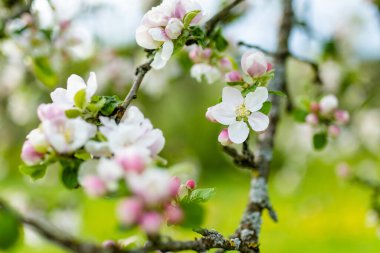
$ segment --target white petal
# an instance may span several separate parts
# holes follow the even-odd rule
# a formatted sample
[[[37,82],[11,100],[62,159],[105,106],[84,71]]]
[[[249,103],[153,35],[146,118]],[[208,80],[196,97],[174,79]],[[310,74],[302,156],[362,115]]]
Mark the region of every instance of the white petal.
[[[174,47],[174,45],[172,41],[170,40],[168,41],[167,41],[163,44],[162,51],[162,55],[161,57],[167,61],[168,60],[169,60],[173,53]]]
[[[232,124],[236,122],[236,115],[235,108],[229,104],[225,104],[224,102],[219,104],[218,104],[215,106],[213,108],[212,114],[215,119],[215,120],[224,125],[228,125]]]
[[[165,34],[165,31],[161,28],[152,28],[148,30],[148,32],[152,38],[153,40],[162,42],[167,40],[168,39]]]
[[[97,89],[97,81],[96,76],[94,72],[91,72],[88,80],[87,83],[86,97],[88,102],[90,101],[92,97],[95,93]]]
[[[161,46],[161,42],[156,41],[155,42],[149,32],[148,33],[149,27],[144,26],[140,26],[136,31],[136,41],[138,45],[144,48],[149,49],[156,49],[160,47]]]
[[[244,103],[244,99],[241,93],[238,89],[230,87],[226,87],[223,89],[222,98],[223,103],[227,103],[235,107],[243,104]]]
[[[231,141],[236,144],[240,144],[244,142],[247,138],[249,134],[249,129],[247,125],[244,121],[239,121],[232,124],[228,127],[228,134]]]
[[[71,106],[73,105],[73,102],[69,99],[67,94],[67,90],[62,88],[58,88],[51,92],[50,96],[54,104],[64,105]]]
[[[260,112],[254,112],[248,117],[248,121],[251,127],[254,131],[260,132],[266,130],[269,125],[269,117],[266,115]]]
[[[253,92],[251,92],[246,96],[245,101],[246,108],[250,111],[253,112],[257,111],[261,109],[263,104],[268,98],[268,92],[267,88],[263,87],[259,87]]]
[[[86,88],[87,87],[85,82],[80,76],[73,74],[68,78],[67,85],[67,93],[69,98],[73,101],[76,94],[79,91]]]

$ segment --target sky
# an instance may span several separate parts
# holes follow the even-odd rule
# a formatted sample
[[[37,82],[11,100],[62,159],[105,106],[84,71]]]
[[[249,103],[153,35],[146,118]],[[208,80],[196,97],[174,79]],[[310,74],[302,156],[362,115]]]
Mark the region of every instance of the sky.
[[[290,48],[294,54],[305,57],[312,58],[319,54],[321,47],[320,41],[330,38],[338,33],[352,48],[354,53],[358,58],[373,59],[380,59],[380,20],[376,8],[367,0],[295,0],[294,6],[297,17],[309,23],[314,36],[310,38],[302,29],[293,29]],[[62,21],[74,18],[73,26],[75,27],[74,32],[81,36],[85,36],[102,41],[107,46],[119,46],[134,42],[134,34],[148,1],[134,0],[52,0],[57,9],[57,15],[52,14],[47,0],[35,0],[34,10],[39,11],[42,24],[49,27],[56,20]],[[248,0],[249,5],[247,13],[240,19],[226,27],[225,34],[232,42],[243,41],[257,45],[273,51],[276,46],[276,30],[279,21],[281,6],[279,0]],[[201,0],[200,3],[208,15],[212,16],[218,9],[220,0]]]

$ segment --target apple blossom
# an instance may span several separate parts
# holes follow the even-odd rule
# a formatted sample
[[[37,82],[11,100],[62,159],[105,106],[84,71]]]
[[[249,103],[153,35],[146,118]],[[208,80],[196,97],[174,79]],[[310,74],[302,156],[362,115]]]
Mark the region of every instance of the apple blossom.
[[[118,217],[121,222],[125,225],[130,226],[137,223],[139,220],[142,214],[143,210],[143,204],[140,199],[132,197],[124,200],[118,205],[117,212]]]
[[[208,61],[212,54],[212,50],[211,48],[207,48],[203,49],[202,47],[198,46],[194,46],[190,49],[189,56],[189,57],[193,62],[198,63],[205,61]]]
[[[171,180],[169,187],[170,189],[171,196],[175,197],[176,196],[178,195],[181,184],[181,182],[179,178],[177,177],[173,177]]]
[[[112,156],[112,152],[110,151],[109,144],[106,142],[101,142],[89,140],[85,145],[85,150],[90,154],[96,157],[101,157],[101,156],[105,157],[109,157]]]
[[[229,71],[233,68],[231,60],[227,57],[224,57],[220,59],[219,64],[222,70],[225,71]]]
[[[24,161],[26,165],[35,165],[39,163],[43,160],[44,155],[43,153],[39,153],[30,142],[30,141],[27,140],[23,145],[21,155],[22,160]]]
[[[325,96],[321,99],[319,104],[320,106],[320,110],[322,114],[328,114],[333,112],[338,106],[338,99],[333,95],[329,95]]]
[[[55,89],[50,95],[53,102],[53,104],[61,105],[67,109],[73,107],[75,103],[74,99],[78,92],[85,90],[85,102],[90,102],[92,97],[95,93],[97,89],[97,84],[95,72],[91,72],[88,80],[86,85],[84,80],[79,76],[74,74],[69,77],[67,83],[67,89],[59,88]]]
[[[335,119],[338,124],[347,124],[349,122],[350,118],[350,116],[348,112],[343,110],[337,110],[334,115]]]
[[[45,134],[46,138],[48,142],[58,153],[62,154],[66,154],[71,153],[84,146],[89,139],[93,137],[96,133],[96,127],[93,125],[88,123],[81,118],[69,119],[61,117],[63,118],[57,118],[53,120],[45,121],[42,122],[42,129]]]
[[[154,7],[144,15],[140,24],[136,31],[136,41],[138,45],[147,49],[158,49],[155,54],[154,59],[151,65],[154,69],[160,69],[164,67],[174,51],[174,44],[172,40],[176,40],[182,33],[183,27],[184,29],[183,19],[188,12],[197,10],[201,10],[201,6],[194,1],[176,0],[165,0],[158,6]],[[199,21],[202,15],[200,14],[192,20],[193,24]]]
[[[239,82],[243,80],[243,79],[239,71],[232,71],[225,74],[225,81],[228,82]]]
[[[156,205],[164,201],[168,200],[172,196],[172,192],[171,185],[172,181],[171,177],[168,172],[163,170],[154,168],[151,168],[144,171],[140,174],[130,174],[127,178],[127,182],[132,192],[143,199],[146,204],[151,205]]]
[[[99,177],[94,175],[89,175],[83,179],[82,186],[87,194],[90,196],[94,197],[98,197],[103,196],[107,193],[107,189],[106,185],[103,180]]]
[[[119,151],[116,155],[115,158],[116,160],[126,172],[135,172],[139,173],[142,172],[151,161],[150,155],[150,151],[149,150],[145,148],[135,147],[130,147]]]
[[[26,138],[36,151],[40,153],[44,153],[48,150],[49,146],[49,144],[44,133],[41,129],[42,128],[37,128],[35,129],[34,129],[28,134]]]
[[[310,106],[310,108],[311,112],[316,113],[318,113],[320,109],[320,107],[319,103],[315,102],[312,102]]]
[[[241,64],[242,69],[244,73],[252,77],[257,77],[261,76],[267,72],[268,70],[268,62],[265,55],[261,52],[253,52],[249,51],[245,53],[244,53],[242,57]]]
[[[55,104],[42,104],[38,107],[37,112],[38,116],[41,121],[50,120],[52,120],[59,117],[65,117],[65,111],[63,107],[59,105]]]
[[[149,212],[142,215],[140,222],[140,228],[149,234],[157,234],[159,231],[163,223],[163,219],[161,215],[159,213],[155,212]]]
[[[306,121],[309,125],[313,126],[317,126],[319,122],[318,116],[316,114],[312,113],[308,114],[306,117]]]
[[[184,216],[182,209],[178,206],[174,205],[167,205],[165,209],[165,214],[167,221],[168,224],[178,224],[183,220]]]
[[[223,129],[220,133],[218,137],[218,141],[222,144],[220,145],[226,146],[232,144],[232,143],[229,137],[228,133],[228,129],[224,128],[226,129]]]
[[[213,116],[213,112],[211,111],[215,108],[213,107],[209,107],[206,112],[205,116],[208,121],[209,119],[209,121],[214,123],[217,122]]]
[[[205,78],[207,82],[207,83],[211,84],[215,82],[221,78],[221,74],[217,68],[208,64],[203,63],[200,63],[193,65],[190,72],[191,76],[197,80],[198,82],[202,82],[202,79]]]
[[[335,138],[339,136],[341,131],[339,127],[335,125],[331,125],[330,127],[329,125],[328,131],[331,137]]]
[[[228,125],[228,134],[231,141],[237,144],[243,143],[248,137],[249,133],[249,129],[247,122],[254,131],[260,132],[265,130],[269,124],[269,117],[259,111],[262,107],[264,103],[268,98],[268,90],[264,87],[257,87],[255,91],[247,94],[244,98],[239,90],[231,87],[224,87],[222,97],[222,102],[216,105],[214,109],[212,110],[214,118],[220,123],[224,125]]]

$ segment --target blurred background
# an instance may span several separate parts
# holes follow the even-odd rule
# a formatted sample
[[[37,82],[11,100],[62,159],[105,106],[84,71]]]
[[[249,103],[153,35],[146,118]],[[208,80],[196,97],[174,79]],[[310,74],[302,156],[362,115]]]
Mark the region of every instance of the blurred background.
[[[320,74],[324,85],[319,86],[314,83],[314,72],[310,66],[294,60],[288,61],[288,78],[291,96],[295,103],[304,95],[316,99],[320,94],[335,93],[340,99],[340,107],[350,111],[352,120],[339,138],[331,142],[324,151],[318,152],[312,150],[312,131],[308,126],[296,123],[290,114],[284,114],[276,140],[276,147],[269,186],[272,202],[279,215],[279,224],[274,224],[265,213],[261,239],[262,251],[266,253],[304,252],[345,253],[363,252],[372,253],[380,251],[380,225],[371,208],[370,199],[372,192],[364,187],[344,181],[335,175],[339,166],[348,166],[354,173],[370,180],[380,180],[380,88],[380,3],[376,0],[295,0],[294,5],[296,20],[292,34],[290,47],[293,54],[320,63]],[[67,191],[58,180],[59,169],[50,169],[44,179],[33,182],[18,171],[21,146],[27,133],[38,125],[36,109],[39,104],[50,100],[49,93],[58,86],[66,86],[66,81],[70,74],[75,73],[87,79],[90,71],[96,71],[99,87],[98,94],[125,96],[133,80],[134,68],[144,61],[144,51],[136,46],[134,32],[144,12],[160,1],[118,0],[34,0],[29,13],[14,19],[7,19],[19,10],[21,1],[4,0],[0,5],[0,142],[0,195],[22,211],[43,215],[58,227],[74,235],[95,241],[127,238],[139,232],[119,230],[115,215],[115,200],[96,200],[87,198],[82,190]],[[236,228],[247,201],[250,174],[234,167],[229,158],[224,155],[216,140],[221,127],[207,121],[204,117],[207,108],[218,101],[224,83],[220,82],[211,85],[197,82],[189,76],[191,64],[185,51],[173,58],[163,71],[150,71],[143,83],[139,99],[135,102],[156,127],[163,130],[167,143],[162,155],[172,164],[184,162],[183,166],[197,167],[201,187],[216,187],[216,195],[207,205],[207,218],[203,227],[216,229],[227,236]],[[227,22],[224,32],[230,43],[229,53],[238,60],[246,48],[236,46],[239,41],[257,45],[269,50],[275,50],[277,28],[281,11],[280,0],[250,0],[235,10],[231,19]],[[23,236],[17,246],[7,251],[12,253],[39,252],[59,253],[64,251],[45,241],[29,229],[25,229]],[[199,0],[210,17],[226,2],[221,0]],[[166,233],[176,238],[192,238],[195,234],[180,228],[168,228]]]

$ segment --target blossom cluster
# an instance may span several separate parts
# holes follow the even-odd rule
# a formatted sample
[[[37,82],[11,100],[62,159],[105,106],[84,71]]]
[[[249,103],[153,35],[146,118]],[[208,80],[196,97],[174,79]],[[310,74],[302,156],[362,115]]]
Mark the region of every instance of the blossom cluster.
[[[247,140],[249,135],[250,129],[256,132],[261,132],[267,129],[269,122],[268,114],[270,110],[270,102],[268,101],[269,93],[267,88],[265,87],[273,74],[271,65],[268,61],[263,53],[259,52],[247,52],[242,56],[241,65],[243,73],[235,70],[226,73],[225,77],[227,84],[234,87],[224,87],[222,95],[222,102],[209,108],[206,114],[206,118],[212,122],[216,122],[229,127],[222,130],[218,138],[219,142],[223,145],[228,145],[233,143],[240,144]],[[240,89],[234,88],[240,86]]]
[[[25,164],[22,171],[36,179],[42,177],[48,165],[57,162],[61,163],[63,171],[62,175],[75,172],[63,180],[65,185],[74,188],[81,186],[90,197],[118,196],[123,198],[118,208],[117,213],[123,225],[128,226],[138,225],[146,232],[150,234],[157,233],[166,220],[168,224],[179,224],[184,217],[180,203],[182,199],[190,196],[195,187],[195,182],[189,179],[184,185],[179,178],[173,176],[169,171],[159,167],[158,163],[160,159],[158,155],[164,147],[165,141],[161,130],[155,129],[149,119],[145,118],[141,111],[136,106],[129,106],[119,123],[109,116],[104,115],[111,113],[103,108],[116,108],[112,97],[99,97],[94,95],[97,89],[97,83],[95,74],[91,73],[87,83],[80,77],[76,75],[72,75],[68,78],[67,89],[58,88],[51,93],[52,103],[48,104],[43,104],[38,107],[38,116],[41,121],[40,126],[29,133],[23,146],[21,156]]]
[[[196,79],[199,83],[204,79],[210,84],[214,83],[222,78],[224,74],[228,73],[233,70],[233,64],[232,60],[225,56],[221,56],[217,51],[210,48],[203,48],[200,46],[193,46],[190,50],[189,57],[194,64],[192,67],[190,72],[192,77]]]
[[[305,119],[306,123],[308,124],[318,131],[325,131],[333,138],[339,137],[341,130],[341,126],[345,125],[349,122],[350,116],[348,112],[344,110],[338,108],[338,99],[333,95],[326,95],[318,102],[311,102],[309,108],[309,112]]]
[[[139,46],[151,50],[157,50],[155,54],[154,59],[151,65],[154,69],[160,69],[164,67],[176,48],[176,43],[181,42],[180,38],[188,27],[199,23],[203,17],[201,6],[194,0],[165,0],[158,6],[154,7],[144,15],[140,24],[140,25],[136,31],[136,41]]]

